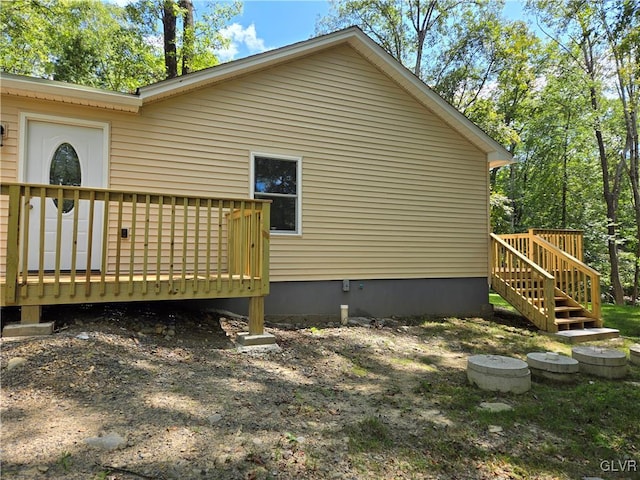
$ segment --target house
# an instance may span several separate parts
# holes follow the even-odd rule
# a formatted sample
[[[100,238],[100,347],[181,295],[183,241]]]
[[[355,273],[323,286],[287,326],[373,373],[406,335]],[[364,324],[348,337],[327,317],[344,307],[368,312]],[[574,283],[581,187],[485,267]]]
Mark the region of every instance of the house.
[[[512,161],[511,154],[413,75],[356,27],[140,88],[135,94],[117,93],[53,81],[1,74],[2,171],[3,191],[0,229],[3,252],[15,244],[14,253],[1,256],[0,273],[15,282],[4,281],[3,304],[27,305],[152,299],[142,293],[166,288],[178,298],[196,298],[233,311],[247,312],[247,297],[255,311],[274,317],[339,317],[341,304],[349,305],[349,315],[466,315],[486,312],[490,276],[489,169]],[[251,284],[251,289],[225,286],[220,271],[229,273],[232,261],[244,269],[252,262],[259,273],[235,272],[237,281]],[[30,198],[28,208],[12,211],[7,200],[10,188]],[[248,247],[234,255],[230,239],[234,217]],[[213,295],[188,286],[206,278],[219,285]],[[87,293],[99,281],[101,297]],[[28,272],[41,272],[31,288]],[[49,188],[35,186],[50,183],[72,186]],[[31,226],[17,227],[27,214]],[[115,274],[115,291],[108,283]],[[46,202],[48,214],[38,213]]]

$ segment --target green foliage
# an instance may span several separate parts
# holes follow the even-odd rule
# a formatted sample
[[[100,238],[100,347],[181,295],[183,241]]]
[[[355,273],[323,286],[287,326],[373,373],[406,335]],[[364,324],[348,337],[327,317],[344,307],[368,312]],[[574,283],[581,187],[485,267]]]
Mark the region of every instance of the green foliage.
[[[233,17],[242,11],[242,3],[238,1],[209,2],[204,11],[199,11],[193,27],[184,28],[184,24],[177,24],[176,53],[178,59],[188,58],[188,65],[189,71],[195,71],[214,66],[219,63],[214,50],[227,46],[229,41],[222,37],[219,32],[227,23]],[[127,13],[144,32],[147,38],[162,38],[163,34],[162,28],[163,8],[164,0],[137,0],[126,6]],[[181,19],[185,11],[178,0],[166,0],[172,6],[174,15]],[[183,74],[183,62],[178,61],[178,75]],[[204,2],[193,2],[195,10],[204,6]],[[162,52],[158,49],[159,60]]]
[[[511,220],[513,213],[512,201],[506,195],[496,192],[492,192],[490,196],[490,211],[492,232],[497,233],[509,233]]]
[[[87,0],[68,1],[62,0],[17,0],[4,3],[0,9],[0,20],[3,28],[0,37],[0,49],[3,70],[10,73],[49,78],[84,85],[132,93],[138,87],[156,82],[165,78],[162,44],[162,34],[160,0],[141,0],[123,7],[110,3]],[[191,58],[189,68],[193,71],[218,64],[213,50],[226,44],[219,31],[231,17],[240,11],[242,5],[236,1],[209,5],[191,30],[180,30],[179,55],[188,47]],[[189,40],[185,48],[184,36]]]
[[[72,463],[72,457],[70,452],[66,451],[64,451],[61,455],[59,459],[57,460],[57,464],[62,468],[64,472],[68,472],[71,468]]]
[[[0,12],[3,30],[0,42],[4,70],[11,73],[51,78],[57,80],[120,91],[133,91],[137,87],[161,79],[162,72],[157,50],[145,37],[136,24],[132,22],[124,9],[113,4],[89,1],[17,0],[4,4]]]

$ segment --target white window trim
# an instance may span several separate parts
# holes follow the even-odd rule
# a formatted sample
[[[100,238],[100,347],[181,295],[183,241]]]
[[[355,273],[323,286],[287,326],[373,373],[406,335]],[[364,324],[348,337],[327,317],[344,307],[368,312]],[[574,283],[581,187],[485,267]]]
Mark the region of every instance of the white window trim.
[[[250,198],[255,198],[255,157],[265,157],[277,160],[296,161],[296,231],[291,232],[276,230],[271,231],[271,235],[286,236],[302,236],[302,157],[253,151],[250,154],[250,183],[249,188],[250,194]]]

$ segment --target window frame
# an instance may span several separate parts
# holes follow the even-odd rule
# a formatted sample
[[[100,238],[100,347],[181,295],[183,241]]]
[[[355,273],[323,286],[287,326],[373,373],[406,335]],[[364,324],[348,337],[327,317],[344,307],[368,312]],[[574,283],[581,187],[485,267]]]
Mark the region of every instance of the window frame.
[[[255,173],[256,157],[261,158],[266,158],[270,160],[291,161],[296,162],[296,192],[295,197],[296,213],[295,218],[296,228],[294,231],[280,230],[270,230],[271,235],[294,236],[302,236],[302,156],[295,156],[269,153],[253,151],[250,154],[250,198],[255,199]],[[268,196],[269,193],[258,192],[259,194]],[[274,195],[275,196],[289,197],[289,195]]]

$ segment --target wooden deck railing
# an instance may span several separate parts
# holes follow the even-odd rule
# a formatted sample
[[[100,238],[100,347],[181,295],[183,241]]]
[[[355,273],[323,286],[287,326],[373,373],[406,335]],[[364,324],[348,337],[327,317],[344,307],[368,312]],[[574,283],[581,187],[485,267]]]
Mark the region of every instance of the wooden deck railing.
[[[491,234],[492,288],[535,324],[540,329],[551,332],[557,331],[557,327],[554,322],[555,318],[555,298],[554,291],[555,281],[553,276],[521,253],[508,242],[495,234]],[[514,241],[521,242],[520,238]]]
[[[512,234],[501,234],[500,238],[529,258],[531,258],[530,252],[532,248],[533,239],[537,237],[542,238],[553,245],[582,262],[584,258],[583,247],[583,232],[575,230],[551,229],[529,229],[528,233]]]
[[[269,201],[241,199],[240,200],[65,186],[39,185],[2,182],[0,191],[8,216],[6,240],[2,246],[6,261],[5,271],[0,273],[2,288],[1,305],[39,305],[120,301],[202,298],[259,297],[269,292]],[[56,208],[66,203],[66,208]]]
[[[601,322],[600,279],[600,274],[577,259],[541,237],[535,236],[532,241],[531,259],[546,271],[555,276],[555,287],[568,296],[584,309],[586,315]]]
[[[569,255],[582,262],[584,262],[583,232],[577,230],[555,229],[530,229],[528,234],[532,237],[542,238]]]

